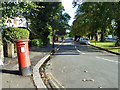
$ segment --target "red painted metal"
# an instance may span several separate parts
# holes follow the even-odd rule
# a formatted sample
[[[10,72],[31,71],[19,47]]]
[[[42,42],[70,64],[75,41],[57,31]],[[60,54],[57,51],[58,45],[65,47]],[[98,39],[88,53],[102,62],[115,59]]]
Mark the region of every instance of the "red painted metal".
[[[31,66],[30,58],[29,53],[28,43],[29,39],[20,39],[15,41],[16,43],[17,52],[18,58],[19,67],[22,68]]]

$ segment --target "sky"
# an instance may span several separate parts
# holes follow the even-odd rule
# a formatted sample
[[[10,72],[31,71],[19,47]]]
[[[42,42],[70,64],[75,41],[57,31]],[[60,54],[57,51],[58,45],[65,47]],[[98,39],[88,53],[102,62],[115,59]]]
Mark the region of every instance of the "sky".
[[[74,1],[72,0],[62,0],[62,5],[64,6],[65,12],[67,12],[71,17],[70,22],[69,20],[69,25],[72,25],[72,23],[74,20],[74,18],[77,7],[75,8],[73,8],[72,2]]]

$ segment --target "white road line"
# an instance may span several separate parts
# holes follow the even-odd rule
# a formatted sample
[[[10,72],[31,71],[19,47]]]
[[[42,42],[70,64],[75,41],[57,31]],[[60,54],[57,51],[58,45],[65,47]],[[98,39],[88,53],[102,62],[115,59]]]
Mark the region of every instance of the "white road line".
[[[75,48],[76,50],[76,45]]]
[[[95,57],[98,59],[101,59],[107,61],[116,63],[120,63],[120,62],[112,60],[99,57]]]
[[[84,54],[86,53],[81,53]]]
[[[75,48],[77,51],[78,52],[84,54],[86,54],[77,49],[76,45]]]
[[[82,52],[77,49],[77,52],[81,53]]]
[[[76,48],[77,52],[84,54],[86,53],[81,52],[81,51],[77,49]]]

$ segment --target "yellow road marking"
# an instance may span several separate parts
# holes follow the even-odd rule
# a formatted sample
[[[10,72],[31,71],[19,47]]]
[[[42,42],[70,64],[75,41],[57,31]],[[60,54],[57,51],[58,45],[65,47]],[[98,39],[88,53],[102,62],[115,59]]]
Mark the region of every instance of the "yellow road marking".
[[[51,78],[52,83],[54,84],[56,88],[59,88],[53,80]]]
[[[54,76],[50,73],[50,74],[55,81],[63,88],[65,87],[63,86],[56,80]]]

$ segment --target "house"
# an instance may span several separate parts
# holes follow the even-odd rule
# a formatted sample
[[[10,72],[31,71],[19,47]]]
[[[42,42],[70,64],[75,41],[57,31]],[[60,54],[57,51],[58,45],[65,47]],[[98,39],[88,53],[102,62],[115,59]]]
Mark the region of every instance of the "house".
[[[10,27],[22,27],[27,28],[27,20],[25,18],[15,17],[13,18],[7,18],[4,24],[5,26]]]

